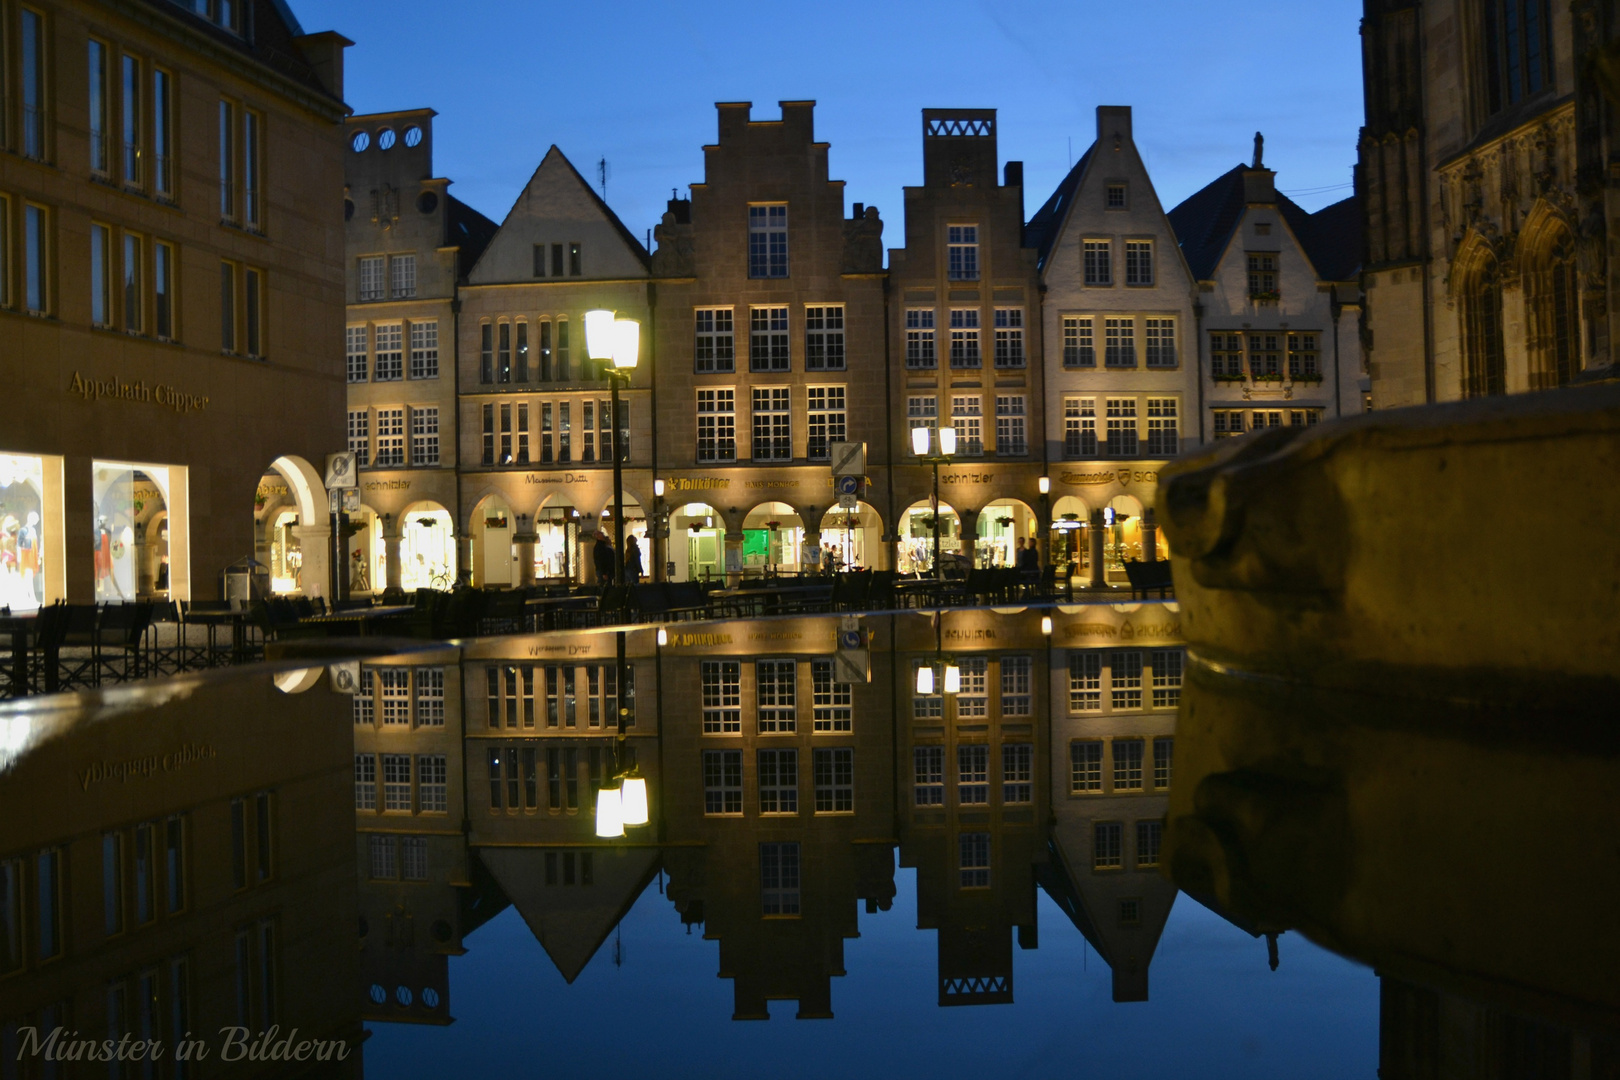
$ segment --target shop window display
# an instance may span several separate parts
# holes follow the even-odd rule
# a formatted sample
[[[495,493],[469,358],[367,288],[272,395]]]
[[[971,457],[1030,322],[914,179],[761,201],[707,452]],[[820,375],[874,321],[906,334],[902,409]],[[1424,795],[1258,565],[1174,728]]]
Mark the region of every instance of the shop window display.
[[[36,610],[44,598],[43,461],[38,457],[0,455],[0,607],[16,612]]]
[[[448,511],[436,504],[406,510],[400,538],[400,585],[407,593],[422,588],[450,590],[456,582],[456,548],[453,524]]]
[[[982,508],[977,518],[974,558],[977,566],[1011,568],[1016,566],[1018,549],[1026,538],[1032,539],[1035,534],[1035,518],[1033,512],[1021,502],[1014,500],[998,500]]]
[[[167,599],[169,592],[168,468],[99,462],[93,464],[93,546],[95,595],[98,602],[127,602],[142,599]]]
[[[927,502],[913,505],[904,512],[900,520],[898,554],[898,571],[903,574],[926,574],[932,571],[934,532],[934,514]],[[941,560],[946,561],[959,557],[961,550],[961,529],[957,513],[947,505],[942,505],[939,516]]]

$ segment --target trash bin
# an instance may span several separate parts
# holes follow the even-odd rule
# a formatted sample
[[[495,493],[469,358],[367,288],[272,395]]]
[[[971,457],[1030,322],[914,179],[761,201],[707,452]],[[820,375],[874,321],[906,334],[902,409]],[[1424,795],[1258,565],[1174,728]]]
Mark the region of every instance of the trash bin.
[[[253,600],[265,596],[268,590],[268,569],[255,559],[248,557],[233,563],[224,570],[222,576],[222,594],[234,610],[240,610],[250,605]]]

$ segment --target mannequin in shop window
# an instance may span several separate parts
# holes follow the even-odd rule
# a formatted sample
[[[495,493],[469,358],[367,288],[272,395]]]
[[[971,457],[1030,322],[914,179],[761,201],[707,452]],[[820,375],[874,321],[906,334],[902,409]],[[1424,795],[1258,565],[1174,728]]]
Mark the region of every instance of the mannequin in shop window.
[[[353,578],[350,584],[351,590],[370,590],[369,573],[366,559],[362,550],[356,547],[353,552]]]
[[[29,511],[17,537],[17,558],[25,590],[31,590],[37,604],[43,597],[40,550],[39,517],[35,511]]]
[[[98,594],[102,593],[109,583],[114,589],[118,585],[113,577],[112,558],[112,537],[105,518],[98,518],[95,530],[95,558],[96,590]]]

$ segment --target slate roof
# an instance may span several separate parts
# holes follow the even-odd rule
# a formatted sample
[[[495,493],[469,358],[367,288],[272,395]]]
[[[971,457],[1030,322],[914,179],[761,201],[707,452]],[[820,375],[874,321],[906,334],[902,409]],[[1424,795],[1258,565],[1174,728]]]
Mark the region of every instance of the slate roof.
[[[446,243],[459,246],[459,258],[458,275],[464,277],[469,273],[500,227],[480,212],[453,196],[447,196],[448,204],[446,228],[448,233]]]
[[[246,4],[244,10],[253,22],[247,33],[239,35],[222,28],[191,10],[190,5],[179,0],[145,0],[148,6],[206,36],[233,51],[247,55],[315,94],[341,105],[318,79],[295,40],[306,33],[285,0],[272,0],[268,3]]]
[[[1058,185],[1053,194],[1030,219],[1024,228],[1023,247],[1038,249],[1038,269],[1043,270],[1072,200],[1091,158],[1095,145],[1093,144]]]
[[[1246,207],[1244,174],[1251,166],[1239,164],[1184,200],[1167,214],[1195,280],[1210,281]],[[1303,247],[1321,281],[1353,279],[1360,260],[1360,210],[1355,197],[1333,204],[1312,216],[1279,191],[1274,198],[1280,214]]]

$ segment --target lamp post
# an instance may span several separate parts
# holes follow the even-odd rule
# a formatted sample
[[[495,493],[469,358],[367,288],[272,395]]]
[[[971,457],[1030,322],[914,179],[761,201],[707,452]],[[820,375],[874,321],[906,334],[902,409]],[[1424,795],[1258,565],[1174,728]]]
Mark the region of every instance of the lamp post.
[[[654,563],[654,581],[665,581],[667,577],[664,563],[667,557],[668,537],[668,523],[664,513],[663,501],[666,485],[664,479],[654,479],[654,512],[652,518],[653,527],[650,539],[653,550],[649,553]]]
[[[953,460],[956,447],[956,433],[952,427],[937,428],[920,427],[912,429],[912,444],[914,452],[922,461],[933,466],[933,547],[932,572],[935,577],[942,576],[940,565],[940,522],[939,469],[941,464],[947,464]]]

